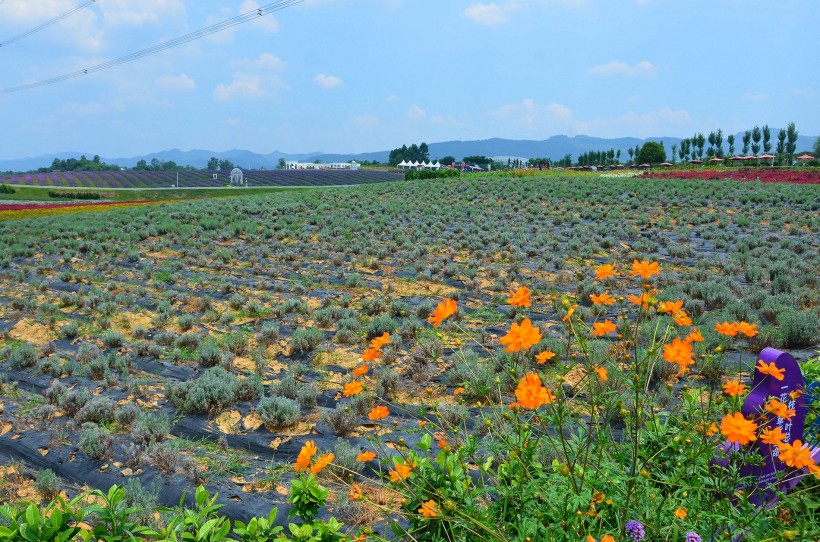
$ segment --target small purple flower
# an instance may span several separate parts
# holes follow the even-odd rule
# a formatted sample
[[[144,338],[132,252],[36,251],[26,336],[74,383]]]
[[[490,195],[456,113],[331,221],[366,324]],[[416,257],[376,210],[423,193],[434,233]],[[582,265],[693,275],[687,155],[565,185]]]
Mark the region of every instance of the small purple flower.
[[[643,525],[639,521],[631,520],[626,523],[625,528],[626,533],[630,535],[633,541],[637,542],[643,540],[645,536],[645,530]]]
[[[685,542],[702,542],[702,539],[700,535],[695,532],[687,532],[685,536]]]

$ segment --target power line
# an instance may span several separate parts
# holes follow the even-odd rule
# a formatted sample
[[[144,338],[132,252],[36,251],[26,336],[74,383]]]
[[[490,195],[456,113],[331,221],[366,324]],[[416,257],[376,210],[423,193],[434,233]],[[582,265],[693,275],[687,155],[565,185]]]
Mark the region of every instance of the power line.
[[[111,68],[129,62],[187,43],[260,17],[300,3],[305,0],[280,0],[227,20],[160,44],[108,61],[83,69],[59,76],[32,83],[1,89],[0,94],[7,94],[61,82]]]
[[[54,24],[66,18],[76,12],[81,10],[90,5],[96,2],[96,0],[88,0],[71,9],[35,27],[29,30],[0,43],[0,48],[5,47],[17,41],[21,40]],[[0,3],[1,4],[6,0],[1,0]]]

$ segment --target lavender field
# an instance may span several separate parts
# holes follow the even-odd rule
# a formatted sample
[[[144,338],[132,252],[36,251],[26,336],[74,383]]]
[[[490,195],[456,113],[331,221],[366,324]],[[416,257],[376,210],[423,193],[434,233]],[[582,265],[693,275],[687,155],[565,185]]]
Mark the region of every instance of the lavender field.
[[[46,173],[32,173],[0,176],[0,184],[39,186],[102,188],[161,188],[175,185],[177,178],[176,172],[147,171],[99,171],[67,172],[55,171]],[[249,186],[319,186],[364,184],[402,180],[404,175],[395,172],[371,170],[348,171],[340,170],[301,170],[291,171],[269,170],[249,170],[243,172]],[[228,172],[219,172],[217,180],[212,178],[213,173],[206,170],[188,170],[179,172],[179,187],[218,187],[230,184],[230,177]]]

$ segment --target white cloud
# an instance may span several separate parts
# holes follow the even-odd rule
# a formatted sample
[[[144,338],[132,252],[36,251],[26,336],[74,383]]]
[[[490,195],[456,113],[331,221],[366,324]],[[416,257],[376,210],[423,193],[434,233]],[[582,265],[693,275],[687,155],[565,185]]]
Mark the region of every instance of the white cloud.
[[[242,73],[236,73],[230,84],[220,84],[215,87],[213,95],[217,101],[231,101],[237,99],[256,100],[264,97],[265,93],[262,87],[262,79],[258,76],[254,76]]]
[[[420,120],[425,119],[427,115],[424,109],[423,109],[417,105],[413,105],[406,113],[406,117],[411,120]]]
[[[323,73],[314,77],[313,80],[320,86],[326,89],[331,89],[339,86],[343,84],[342,79],[336,76],[324,74]]]
[[[257,59],[244,59],[234,62],[234,65],[244,70],[265,71],[281,71],[286,67],[287,63],[281,59],[270,53],[262,53]]]
[[[168,23],[167,19],[180,17],[186,14],[184,3],[180,0],[141,0],[137,2],[130,0],[106,0],[98,4],[103,13],[105,22],[112,25],[141,26],[147,23],[154,24]]]
[[[522,127],[549,126],[562,127],[558,131],[570,129],[573,119],[572,111],[564,105],[553,102],[545,105],[538,105],[533,99],[527,98],[518,103],[504,105],[498,109],[489,111],[486,115],[493,119],[511,122]]]
[[[616,117],[606,118],[578,119],[570,108],[562,104],[554,102],[541,105],[532,99],[525,99],[519,102],[503,105],[484,114],[494,133],[518,137],[544,138],[556,134],[576,135],[583,134],[605,137],[622,137],[626,135],[644,137],[673,132],[683,132],[693,128],[693,120],[686,110],[676,110],[666,107],[639,113],[631,111]]]
[[[483,4],[479,3],[468,7],[464,11],[464,15],[468,18],[479,24],[490,26],[497,25],[506,24],[509,20],[507,9],[494,3],[488,4]]]
[[[176,76],[166,76],[160,77],[155,80],[155,85],[160,89],[176,91],[186,91],[195,90],[197,87],[196,82],[185,73],[182,73]]]
[[[62,20],[45,32],[26,38],[26,40],[37,41],[54,37],[61,42],[73,44],[87,51],[97,51],[102,45],[102,31],[98,28],[99,18],[91,6],[78,11]],[[66,12],[77,6],[70,0],[43,0],[38,2],[22,1],[16,1],[8,2],[1,7],[3,22],[16,30],[4,32],[3,39],[7,39],[44,22],[56,14]]]
[[[641,77],[645,78],[654,77],[657,71],[654,65],[647,61],[641,61],[634,65],[630,65],[624,62],[618,60],[614,60],[608,63],[596,66],[589,69],[589,73],[596,75],[609,76],[620,76],[630,78],[634,78]]]
[[[251,27],[256,28],[269,33],[274,33],[278,31],[280,27],[278,20],[271,14],[256,17],[250,24]],[[244,0],[240,6],[239,13],[242,14],[257,10],[260,6],[256,0]]]
[[[239,59],[231,63],[237,70],[233,75],[233,79],[230,83],[217,85],[213,93],[215,99],[219,101],[228,101],[236,99],[251,100],[257,100],[271,95],[273,89],[284,89],[289,88],[280,78],[279,73],[284,70],[286,63],[271,53],[262,53],[259,57],[252,59]]]

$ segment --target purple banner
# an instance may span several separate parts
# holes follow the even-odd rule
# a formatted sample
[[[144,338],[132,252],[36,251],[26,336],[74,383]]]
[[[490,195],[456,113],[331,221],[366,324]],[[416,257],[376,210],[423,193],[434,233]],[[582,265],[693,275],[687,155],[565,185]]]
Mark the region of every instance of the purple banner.
[[[758,359],[768,365],[774,364],[783,374],[782,381],[755,368],[752,389],[741,410],[744,416],[756,419],[760,425],[760,433],[767,428],[773,429],[779,428],[785,436],[784,442],[790,444],[797,440],[803,441],[804,426],[807,409],[804,393],[805,383],[797,361],[789,354],[772,348],[765,348]],[[741,470],[741,476],[750,476],[756,479],[756,487],[752,488],[750,500],[759,505],[765,503],[769,505],[774,503],[774,490],[772,486],[780,481],[778,486],[781,491],[787,492],[796,486],[802,476],[802,472],[789,467],[783,462],[778,460],[779,450],[777,446],[762,443],[759,439],[752,444],[759,452],[762,458],[760,465],[746,465]],[[776,416],[764,409],[771,398],[775,398],[795,412],[790,419]]]

